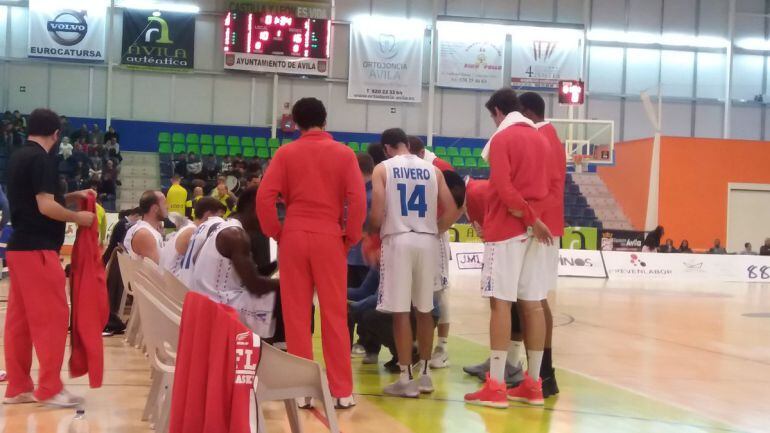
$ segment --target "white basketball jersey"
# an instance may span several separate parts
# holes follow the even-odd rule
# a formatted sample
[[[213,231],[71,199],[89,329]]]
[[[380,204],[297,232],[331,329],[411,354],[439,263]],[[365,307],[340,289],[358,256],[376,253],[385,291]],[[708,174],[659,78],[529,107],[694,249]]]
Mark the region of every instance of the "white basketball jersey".
[[[186,225],[170,235],[166,240],[164,245],[160,252],[160,267],[178,277],[181,268],[181,264],[184,254],[179,254],[176,248],[176,241],[179,236],[184,233],[196,229],[194,224],[191,223]]]
[[[221,255],[216,246],[217,237],[223,230],[231,228],[243,229],[239,220],[229,220],[216,227],[214,231],[203,244],[192,272],[193,276],[191,289],[208,297],[216,302],[233,307],[239,314],[242,322],[255,333],[264,338],[271,338],[274,333],[273,311],[275,306],[275,292],[260,297],[249,293],[233,266],[231,260]]]
[[[398,155],[383,162],[386,169],[386,182],[385,193],[386,201],[385,217],[381,232],[382,237],[395,234],[411,232],[431,234],[438,234],[437,218],[438,206],[438,184],[434,166],[415,155]]]
[[[123,244],[130,257],[136,259],[141,258],[133,251],[132,244],[133,239],[138,232],[142,230],[148,230],[155,239],[159,252],[163,246],[163,238],[160,232],[150,224],[143,220],[139,220],[130,227],[126,233]]]
[[[177,277],[190,289],[193,276],[192,276],[195,263],[201,249],[206,240],[213,232],[212,228],[216,225],[222,224],[226,221],[220,217],[209,217],[207,220],[200,224],[191,238],[186,251],[180,263],[180,268]]]

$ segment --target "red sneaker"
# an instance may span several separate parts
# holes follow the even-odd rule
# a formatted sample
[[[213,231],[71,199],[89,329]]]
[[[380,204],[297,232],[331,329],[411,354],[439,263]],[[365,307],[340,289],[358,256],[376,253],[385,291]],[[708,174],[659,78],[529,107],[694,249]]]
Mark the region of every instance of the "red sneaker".
[[[506,395],[505,384],[497,382],[488,375],[487,373],[485,385],[478,391],[474,393],[470,393],[465,395],[464,399],[466,403],[476,405],[503,409],[508,408],[509,404]]]
[[[524,381],[514,388],[509,389],[507,392],[507,398],[512,401],[523,402],[532,405],[537,405],[541,406],[544,405],[544,399],[542,389],[542,379],[538,379],[536,383],[527,373],[525,375]]]

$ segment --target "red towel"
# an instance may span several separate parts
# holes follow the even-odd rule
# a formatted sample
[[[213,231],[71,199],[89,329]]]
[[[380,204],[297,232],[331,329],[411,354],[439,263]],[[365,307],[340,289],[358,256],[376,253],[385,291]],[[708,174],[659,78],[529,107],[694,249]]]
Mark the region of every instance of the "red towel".
[[[236,310],[214,302],[202,295],[190,292],[186,297],[183,309],[171,407],[170,433],[251,433],[250,412],[257,410],[251,399],[256,372],[260,357],[260,339],[240,322]]]
[[[79,227],[76,236],[71,258],[70,282],[72,310],[71,355],[69,363],[71,377],[78,377],[88,374],[90,387],[95,388],[101,387],[104,367],[102,332],[108,320],[109,308],[105,272],[98,244],[98,225],[95,220],[91,227]],[[95,197],[91,195],[81,203],[84,210],[95,212]]]

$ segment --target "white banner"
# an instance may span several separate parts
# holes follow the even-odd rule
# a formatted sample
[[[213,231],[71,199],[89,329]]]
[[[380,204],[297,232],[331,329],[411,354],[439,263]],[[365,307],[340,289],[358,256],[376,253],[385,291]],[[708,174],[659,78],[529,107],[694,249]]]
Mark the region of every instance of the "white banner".
[[[468,23],[463,22],[439,21],[437,25],[438,35],[438,68],[437,85],[447,87],[487,90],[495,90],[501,88],[504,84],[503,70],[506,35],[506,27],[492,24]]]
[[[601,252],[594,250],[583,250],[561,249],[559,252],[559,276],[606,278],[607,276],[605,270]]]
[[[511,86],[515,89],[538,90],[555,90],[558,85],[558,81],[562,79],[576,79],[580,77],[583,37],[582,30],[558,28],[520,26],[511,26],[512,41],[511,62]]]
[[[328,76],[328,59],[300,58],[293,58],[285,56],[278,56],[259,54],[235,53],[226,53],[224,59],[224,68],[227,69],[247,71],[314,76]]]
[[[603,253],[609,279],[638,280],[703,280],[729,282],[751,282],[770,283],[770,257],[734,255],[676,254],[621,252],[611,252],[607,251]]]
[[[351,24],[348,99],[357,99],[402,102],[421,102],[422,85],[423,46],[425,41],[423,24],[405,20],[390,20],[384,21],[370,18],[356,21]]]
[[[77,0],[57,2],[49,0],[29,0],[29,27],[28,56],[32,57],[70,60],[105,61],[105,45],[106,3],[102,0]]]

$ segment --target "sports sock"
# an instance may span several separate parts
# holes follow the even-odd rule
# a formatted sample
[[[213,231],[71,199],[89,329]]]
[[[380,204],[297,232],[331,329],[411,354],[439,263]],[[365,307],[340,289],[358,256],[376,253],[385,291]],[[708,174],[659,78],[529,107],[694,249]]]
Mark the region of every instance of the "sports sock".
[[[420,373],[422,375],[430,375],[430,372],[429,361],[424,360],[420,360],[417,365],[417,369]]]
[[[399,364],[400,369],[401,371],[399,381],[403,383],[406,383],[412,380],[413,378],[411,365],[403,365]]]
[[[490,357],[490,377],[496,381],[500,383],[504,383],[504,375],[506,362],[507,352],[503,351],[492,350]]]
[[[437,347],[439,347],[442,349],[446,349],[447,344],[448,342],[448,338],[444,337],[439,337]]]
[[[507,354],[508,354],[508,362],[515,366],[519,365],[524,348],[524,342],[520,341],[511,340],[509,346]]]
[[[541,377],[551,377],[553,369],[552,360],[552,348],[545,348],[544,350],[542,366],[541,365],[540,373]]]
[[[540,377],[540,371],[543,360],[544,351],[527,350],[528,360],[528,373],[533,380],[537,382]]]

